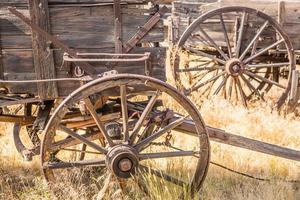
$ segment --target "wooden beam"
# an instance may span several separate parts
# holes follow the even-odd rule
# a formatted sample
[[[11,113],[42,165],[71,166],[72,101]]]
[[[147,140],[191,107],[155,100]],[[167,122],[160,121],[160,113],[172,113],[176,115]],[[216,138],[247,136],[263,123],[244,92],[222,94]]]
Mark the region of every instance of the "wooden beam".
[[[34,31],[32,31],[32,43],[35,72],[37,77],[35,78],[39,79],[52,79],[56,78],[56,74],[55,70],[53,52],[50,48],[50,44],[45,38],[38,34]],[[48,0],[28,0],[31,19],[32,22],[36,24],[42,29],[47,32],[50,32],[50,22],[49,15]],[[58,93],[57,86],[56,82],[50,82],[48,83],[37,83],[38,93],[41,99],[50,99],[58,97]]]
[[[34,120],[35,122],[35,117],[29,116],[27,117],[23,116],[7,115],[0,115],[0,122],[9,123],[16,123],[21,125],[22,126],[33,124]]]
[[[207,127],[207,129],[210,139],[213,141],[229,145],[262,153],[296,161],[300,161],[300,151],[287,148],[259,141],[241,136],[235,135],[219,129],[211,127]],[[176,130],[182,132],[186,133],[193,136],[197,136],[195,126],[193,122],[188,120],[186,120],[186,121],[177,127]],[[174,118],[174,120],[175,120],[179,118]]]
[[[1,32],[0,30],[0,32],[0,79],[2,79],[3,81],[4,75],[3,61],[2,48],[2,39],[1,34],[2,36]],[[2,30],[2,26],[1,21],[0,19],[0,29],[1,30]]]
[[[115,53],[121,53],[123,52],[122,35],[122,18],[121,5],[120,0],[114,0],[114,25],[115,43]]]

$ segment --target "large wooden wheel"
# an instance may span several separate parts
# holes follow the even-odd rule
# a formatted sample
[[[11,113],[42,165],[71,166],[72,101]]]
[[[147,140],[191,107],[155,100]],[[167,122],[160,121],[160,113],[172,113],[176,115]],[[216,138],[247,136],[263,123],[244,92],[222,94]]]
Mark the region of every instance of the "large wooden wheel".
[[[131,196],[135,194],[152,196],[153,189],[167,195],[184,195],[188,191],[194,194],[200,189],[207,173],[210,153],[209,140],[204,123],[199,113],[194,105],[174,88],[159,80],[139,75],[128,75],[124,74],[101,78],[88,83],[77,90],[64,100],[53,114],[46,128],[41,150],[41,156],[43,171],[46,178],[50,183],[77,184],[83,184],[91,194],[96,194],[100,198],[114,199],[117,191],[121,190],[120,195],[127,198],[142,198],[142,196]],[[186,120],[194,121],[199,138],[197,139],[189,140],[189,136],[176,130]],[[64,120],[64,116],[75,107],[80,107],[83,116],[72,119]],[[100,107],[95,104],[102,95],[109,97],[105,105]],[[74,130],[80,130],[91,129],[88,133]],[[91,188],[94,184],[97,188]]]
[[[197,93],[197,95],[208,97],[218,95],[235,102],[240,102],[246,106],[249,101],[255,97],[265,100],[272,100],[279,107],[285,102],[291,87],[291,81],[292,71],[295,67],[293,49],[290,40],[278,23],[272,18],[261,12],[254,9],[243,7],[224,7],[207,12],[202,15],[193,22],[183,34],[178,43],[174,61],[174,74],[178,87],[184,90],[186,94]]]

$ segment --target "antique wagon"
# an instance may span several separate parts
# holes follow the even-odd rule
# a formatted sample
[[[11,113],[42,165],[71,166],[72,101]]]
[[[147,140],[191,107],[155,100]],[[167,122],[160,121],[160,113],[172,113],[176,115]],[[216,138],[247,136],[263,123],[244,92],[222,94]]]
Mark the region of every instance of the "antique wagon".
[[[235,102],[242,102],[246,107],[249,101],[258,98],[267,101],[271,100],[278,107],[282,106],[289,95],[293,84],[293,92],[290,98],[292,103],[296,103],[297,78],[292,79],[293,72],[296,68],[296,59],[300,48],[299,37],[299,1],[289,0],[282,1],[272,0],[251,0],[247,1],[229,0],[208,0],[198,1],[193,0],[189,1],[174,1],[169,33],[169,40],[176,45],[174,52],[174,75],[178,88],[183,88],[188,95],[199,90],[202,96],[211,96],[218,95]],[[299,76],[295,71],[293,76]]]
[[[5,0],[0,2],[0,46],[1,50],[0,75],[0,105],[1,109],[0,122],[14,122],[13,134],[16,147],[25,160],[31,160],[33,156],[40,155],[43,173],[48,181],[71,184],[85,184],[91,194],[97,193],[99,199],[111,197],[111,189],[121,188],[123,195],[130,195],[138,189],[142,191],[141,196],[149,194],[149,180],[154,181],[158,188],[166,188],[182,197],[190,194],[195,195],[200,189],[206,176],[210,160],[210,150],[209,139],[231,145],[281,157],[300,161],[300,152],[230,134],[218,129],[205,126],[198,110],[186,96],[188,88],[183,93],[166,83],[166,75],[165,62],[166,48],[161,45],[165,38],[166,33],[162,18],[169,9],[152,1],[130,0]],[[268,85],[280,85],[277,80],[273,80],[275,76],[281,77],[287,71],[272,67],[287,65],[288,78],[294,67],[293,51],[285,34],[273,19],[259,12],[255,12],[274,28],[276,32],[267,33],[282,36],[280,40],[287,48],[282,56],[263,56],[275,59],[267,65],[272,71],[255,71],[254,74],[263,73],[265,82],[258,85],[259,88]],[[197,19],[183,34],[175,48],[173,60],[175,74],[180,72],[182,57],[183,45],[195,26],[212,14],[206,14]],[[221,60],[215,52],[232,52],[219,47],[202,49],[199,44],[201,55],[215,61]],[[240,62],[230,60],[227,71],[231,77],[236,77],[234,70],[240,66]],[[253,13],[252,9],[235,7],[231,12]],[[290,88],[290,82],[288,81],[281,99],[285,98]],[[182,26],[173,25],[170,31],[175,42],[174,31]],[[232,20],[224,16],[224,27],[226,23],[233,24]],[[185,170],[185,174],[178,174],[178,166]],[[189,72],[189,64],[184,64],[185,72]],[[29,142],[19,135],[28,135]],[[172,21],[178,11],[173,9]],[[240,25],[240,17],[233,22]],[[192,140],[185,139],[190,135],[194,136]],[[217,44],[211,40],[206,45]],[[210,66],[214,68],[224,69],[220,66]],[[178,190],[174,185],[184,189]],[[216,21],[212,18],[208,23]],[[260,62],[268,62],[262,58]]]
[[[159,45],[164,39],[164,29],[161,18],[168,9],[148,1],[134,0],[28,0],[4,1],[0,2],[1,52],[1,122],[15,122],[13,133],[16,147],[26,160],[31,160],[34,155],[40,155],[43,173],[48,181],[71,184],[83,184],[90,188],[91,195],[97,191],[99,199],[112,198],[109,194],[112,188],[121,188],[124,194],[135,188],[140,188],[145,194],[149,192],[146,180],[152,176],[161,178],[155,182],[159,185],[175,185],[185,188],[193,194],[199,190],[207,173],[210,151],[206,128],[197,109],[187,98],[174,88],[165,83],[165,57],[166,49]],[[172,131],[186,120],[193,124],[198,138],[188,145],[180,145],[183,133]],[[169,163],[178,160],[184,168],[188,169],[186,174],[176,174]],[[23,140],[20,136],[25,130],[34,146]],[[91,186],[96,185],[100,188],[100,192]],[[164,158],[164,163],[158,162],[159,158]],[[113,182],[115,186],[108,188]]]

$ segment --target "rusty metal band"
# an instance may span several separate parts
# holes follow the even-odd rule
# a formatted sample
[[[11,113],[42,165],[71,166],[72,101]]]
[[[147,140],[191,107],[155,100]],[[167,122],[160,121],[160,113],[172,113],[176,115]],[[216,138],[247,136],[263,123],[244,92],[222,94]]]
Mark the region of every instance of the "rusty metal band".
[[[135,45],[139,43],[155,25],[159,22],[161,18],[168,10],[166,6],[164,6],[149,19],[144,26],[140,27],[136,34],[128,41],[124,45],[124,52],[129,53]]]

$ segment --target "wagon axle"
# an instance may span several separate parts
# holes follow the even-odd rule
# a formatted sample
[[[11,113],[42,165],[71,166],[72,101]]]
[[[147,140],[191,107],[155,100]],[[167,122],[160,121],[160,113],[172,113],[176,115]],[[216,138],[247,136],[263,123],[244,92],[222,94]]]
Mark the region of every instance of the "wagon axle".
[[[227,74],[232,76],[236,77],[242,74],[245,69],[245,64],[244,66],[243,62],[236,58],[234,58],[229,60],[228,60],[225,65],[225,70]]]
[[[110,150],[106,156],[106,164],[107,166],[117,177],[122,178],[129,178],[133,176],[139,164],[139,162],[138,155],[135,149],[127,145],[117,145]]]

